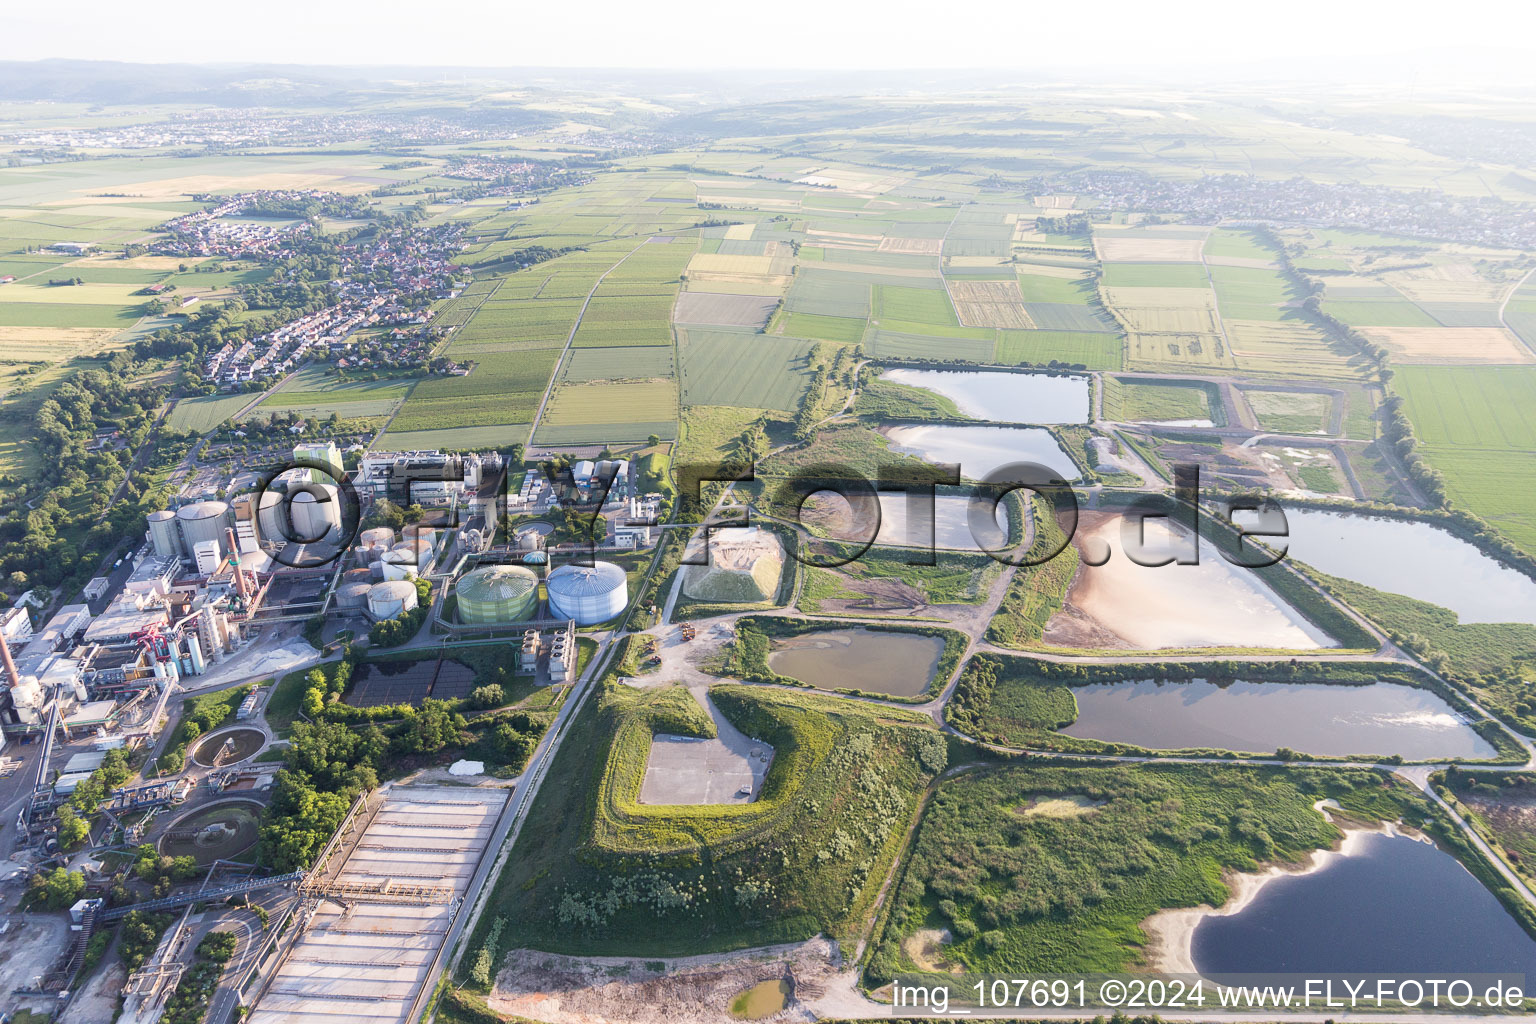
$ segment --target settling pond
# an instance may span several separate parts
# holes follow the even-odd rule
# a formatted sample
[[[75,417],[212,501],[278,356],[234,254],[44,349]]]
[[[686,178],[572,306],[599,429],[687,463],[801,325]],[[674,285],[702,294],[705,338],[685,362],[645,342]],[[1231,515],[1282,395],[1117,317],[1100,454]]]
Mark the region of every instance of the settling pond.
[[[1378,833],[1355,834],[1345,843],[1344,856],[1334,856],[1312,873],[1277,877],[1264,884],[1247,906],[1230,916],[1207,916],[1195,928],[1191,950],[1196,968],[1203,973],[1269,972],[1383,974],[1395,977],[1452,977],[1475,973],[1522,973],[1536,979],[1536,944],[1486,888],[1452,857],[1430,844],[1400,835]]]
[[[1305,509],[1285,509],[1289,537],[1288,555],[1325,573],[1455,610],[1463,623],[1519,622],[1536,625],[1536,582],[1501,564],[1451,533],[1427,523]]]
[[[1047,466],[1069,482],[1079,477],[1079,471],[1048,430],[1032,427],[933,425],[908,425],[885,428],[884,432],[894,449],[936,464],[959,465],[962,479],[981,480],[997,469],[1014,463],[1031,462]]]
[[[968,417],[1007,423],[1077,424],[1089,422],[1090,410],[1090,383],[1087,377],[1043,374],[973,371],[941,371],[898,368],[882,373],[879,379],[931,391],[950,399],[960,413]]]
[[[853,629],[814,632],[774,640],[767,662],[773,671],[824,690],[853,689],[896,696],[915,696],[924,693],[932,681],[945,645],[942,638],[915,634]]]
[[[1208,681],[1162,682],[1143,680],[1073,687],[1080,714],[1074,723],[1058,731],[1067,735],[1158,749],[1215,748],[1244,752],[1271,752],[1282,746],[1316,756],[1400,755],[1409,760],[1493,758],[1498,752],[1432,691],[1400,684],[1342,685],[1238,681],[1222,687]]]

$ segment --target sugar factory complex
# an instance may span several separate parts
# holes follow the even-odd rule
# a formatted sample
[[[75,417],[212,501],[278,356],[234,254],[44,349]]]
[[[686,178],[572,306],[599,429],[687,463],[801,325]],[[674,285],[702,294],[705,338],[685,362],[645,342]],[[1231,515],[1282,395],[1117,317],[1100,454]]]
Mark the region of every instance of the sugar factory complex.
[[[669,497],[641,490],[637,467],[622,458],[512,467],[498,453],[346,452],[329,442],[296,446],[289,467],[266,478],[247,472],[212,491],[199,479],[171,507],[150,513],[131,550],[69,602],[37,617],[25,598],[0,617],[0,799],[17,825],[8,858],[25,868],[0,887],[67,874],[84,882],[69,898],[70,929],[32,944],[15,1005],[47,1009],[85,996],[73,991],[95,937],[130,912],[165,914],[163,939],[120,989],[96,995],[123,999],[123,1020],[146,1024],[158,1018],[189,963],[189,935],[256,912],[275,921],[213,996],[208,1020],[231,1022],[237,1008],[257,1022],[410,1020],[441,966],[464,905],[492,868],[518,802],[517,772],[495,766],[527,764],[546,724],[509,712],[523,706],[561,710],[566,695],[590,679],[583,670],[628,610],[668,528]],[[444,787],[440,767],[362,792],[338,829],[328,822],[306,856],[275,855],[263,831],[284,799],[276,783],[295,720],[316,720],[330,701],[401,731],[429,698],[463,716],[465,768],[479,783]],[[694,542],[671,599],[750,604],[772,598],[784,574],[785,549],[775,531],[756,528],[717,533],[706,558]],[[570,525],[579,514],[591,524],[585,537]]]

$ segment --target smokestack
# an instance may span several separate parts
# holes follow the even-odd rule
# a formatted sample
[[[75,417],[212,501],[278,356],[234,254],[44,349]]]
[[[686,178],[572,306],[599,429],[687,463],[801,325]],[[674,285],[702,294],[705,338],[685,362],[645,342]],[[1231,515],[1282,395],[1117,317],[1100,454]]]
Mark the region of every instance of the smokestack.
[[[6,680],[10,686],[15,687],[19,686],[20,680],[19,674],[12,657],[8,642],[5,637],[3,630],[0,630],[0,659],[3,659],[3,664]]]
[[[226,527],[226,539],[230,548],[235,580],[238,593],[243,600],[249,600],[249,589],[244,572],[240,564],[238,546],[234,528]]]

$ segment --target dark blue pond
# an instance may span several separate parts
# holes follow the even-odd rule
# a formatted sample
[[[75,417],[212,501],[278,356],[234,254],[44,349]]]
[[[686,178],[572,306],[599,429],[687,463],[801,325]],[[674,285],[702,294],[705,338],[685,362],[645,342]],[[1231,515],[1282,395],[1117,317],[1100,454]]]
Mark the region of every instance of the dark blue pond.
[[[1280,877],[1265,884],[1247,907],[1232,916],[1205,918],[1194,931],[1192,953],[1197,970],[1207,975],[1264,972],[1387,974],[1403,977],[1457,976],[1482,973],[1523,973],[1536,981],[1536,942],[1518,925],[1497,899],[1454,858],[1431,845],[1401,836],[1375,834],[1359,837],[1349,856],[1334,858],[1312,874]]]

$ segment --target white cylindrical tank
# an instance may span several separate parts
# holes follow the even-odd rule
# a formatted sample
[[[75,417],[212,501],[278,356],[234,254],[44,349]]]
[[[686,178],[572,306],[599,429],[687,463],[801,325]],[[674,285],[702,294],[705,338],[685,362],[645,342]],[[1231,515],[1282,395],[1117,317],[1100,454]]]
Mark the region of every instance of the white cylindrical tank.
[[[185,551],[194,552],[201,543],[211,541],[216,544],[221,555],[225,553],[225,532],[233,523],[228,504],[221,501],[201,501],[184,506],[177,510],[176,515]]]
[[[150,513],[147,519],[151,541],[156,557],[161,559],[178,558],[182,555],[176,523],[176,513],[169,510],[161,510]]]
[[[334,543],[338,538],[341,526],[340,490],[333,485],[319,484],[293,494],[289,509],[290,516],[294,529],[294,541],[302,543]]]
[[[368,604],[368,598],[373,585],[365,582],[350,582],[341,585],[336,592],[336,599],[337,607],[342,610],[357,611],[365,609]]]
[[[581,625],[593,625],[610,619],[621,613],[628,603],[626,576],[622,568],[610,562],[599,561],[590,566],[564,565],[550,573],[546,582],[550,609],[555,616],[572,619]]]
[[[382,567],[382,578],[387,581],[415,579],[419,574],[417,567],[414,564],[385,560],[380,563]]]
[[[361,531],[359,536],[360,546],[364,548],[380,548],[387,549],[395,543],[395,536],[393,530],[387,527],[376,527]]]
[[[280,546],[286,543],[291,532],[288,528],[286,512],[284,508],[284,495],[274,490],[269,489],[262,492],[259,500],[257,512],[257,521],[260,537],[265,542]]]
[[[418,603],[415,584],[405,581],[392,581],[379,584],[371,588],[367,598],[367,613],[375,620],[393,619],[416,608]]]

